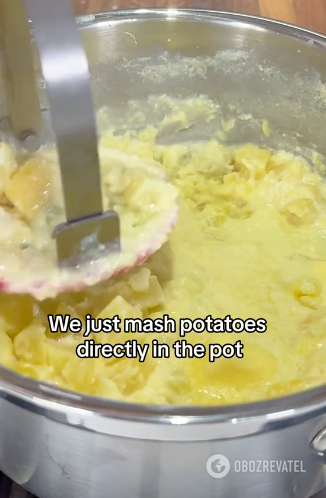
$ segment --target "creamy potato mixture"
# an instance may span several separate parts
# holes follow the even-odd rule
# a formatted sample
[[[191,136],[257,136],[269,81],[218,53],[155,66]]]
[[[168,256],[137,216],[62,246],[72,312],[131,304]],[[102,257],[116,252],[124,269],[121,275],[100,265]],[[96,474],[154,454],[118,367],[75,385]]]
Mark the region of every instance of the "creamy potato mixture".
[[[298,391],[326,382],[325,346],[326,342],[326,184],[322,178],[323,165],[319,162],[313,170],[305,159],[280,151],[266,150],[250,144],[239,147],[225,147],[216,139],[188,144],[158,145],[155,140],[157,129],[145,125],[141,131],[116,136],[111,129],[102,135],[101,148],[119,149],[156,162],[179,191],[179,219],[167,243],[141,266],[81,292],[67,293],[41,302],[25,295],[0,295],[0,362],[19,373],[69,389],[113,399],[144,403],[215,405],[265,399]],[[84,321],[87,314],[103,318],[159,318],[166,314],[178,322],[182,318],[219,318],[266,319],[266,333],[190,333],[184,338],[192,344],[231,343],[242,340],[244,358],[220,358],[211,364],[206,358],[176,359],[172,354],[170,358],[153,359],[149,354],[143,364],[136,359],[77,358],[76,346],[85,340],[82,333],[53,334],[49,329],[47,314],[69,315]],[[0,179],[4,188],[9,177],[11,183],[3,191],[1,215],[4,219],[14,212],[15,222],[1,233],[1,251],[8,239],[28,240],[31,224],[42,220],[42,209],[34,208],[42,204],[53,181],[46,176],[53,162],[47,155],[31,160],[20,169],[12,167],[13,151],[1,146]],[[90,337],[98,344],[119,343],[135,338],[141,344],[156,341],[172,344],[179,338],[176,334],[110,334],[101,332]],[[269,134],[268,123],[262,122],[262,133]],[[28,182],[21,177],[32,169]]]

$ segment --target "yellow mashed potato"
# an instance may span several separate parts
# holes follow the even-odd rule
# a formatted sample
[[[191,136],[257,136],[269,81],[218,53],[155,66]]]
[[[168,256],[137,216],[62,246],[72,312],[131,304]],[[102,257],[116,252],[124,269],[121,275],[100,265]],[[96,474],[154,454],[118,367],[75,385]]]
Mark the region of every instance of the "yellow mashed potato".
[[[102,201],[105,210],[114,210],[119,216],[121,251],[112,250],[108,251],[99,243],[87,244],[86,258],[81,250],[78,263],[75,267],[60,267],[57,263],[57,251],[53,231],[57,226],[66,221],[59,163],[56,151],[52,148],[45,147],[37,154],[28,158],[15,152],[6,144],[1,143],[0,148],[0,259],[1,263],[0,274],[2,287],[9,293],[22,294],[29,293],[39,300],[56,296],[60,292],[79,289],[99,282],[132,267],[140,260],[144,260],[143,254],[153,254],[167,239],[177,217],[178,207],[177,203],[178,191],[168,180],[166,173],[152,161],[106,147],[100,147],[100,161],[102,186]]]
[[[283,152],[276,153],[250,145],[234,149],[222,146],[214,139],[206,143],[161,146],[155,145],[155,130],[149,127],[133,137],[129,135],[117,137],[108,132],[102,138],[103,145],[158,161],[180,193],[180,210],[178,223],[167,243],[143,265],[123,275],[79,293],[61,295],[54,299],[38,302],[27,296],[0,295],[0,363],[20,373],[69,389],[113,399],[144,403],[215,405],[265,399],[298,391],[326,382],[325,346],[326,338],[326,184],[305,160]],[[207,359],[176,359],[173,354],[169,359],[153,359],[149,354],[143,364],[136,359],[81,359],[76,356],[76,346],[86,339],[80,334],[52,334],[48,326],[47,314],[68,314],[83,321],[86,314],[104,318],[158,318],[166,314],[177,321],[181,318],[204,318],[209,315],[215,318],[263,318],[267,320],[267,332],[260,334],[189,333],[185,340],[194,343],[233,343],[240,339],[244,346],[242,359],[218,359],[212,364]],[[155,340],[171,344],[179,338],[174,334],[112,334],[100,333],[92,336],[96,343],[123,342],[134,338],[143,343]],[[269,134],[268,123],[263,123],[264,134]]]

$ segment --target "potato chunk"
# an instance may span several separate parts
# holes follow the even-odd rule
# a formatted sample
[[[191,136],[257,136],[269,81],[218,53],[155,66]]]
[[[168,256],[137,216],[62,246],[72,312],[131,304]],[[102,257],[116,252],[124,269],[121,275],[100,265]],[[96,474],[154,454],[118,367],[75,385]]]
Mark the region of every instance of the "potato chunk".
[[[247,171],[252,176],[257,179],[261,178],[265,175],[268,162],[271,156],[271,151],[266,150],[253,146],[249,145],[242,148],[236,153],[235,162],[237,166],[243,170]]]
[[[34,220],[42,209],[51,202],[51,171],[47,163],[41,159],[37,158],[32,158],[25,163],[12,177],[5,190],[6,197],[17,209],[24,218],[30,221]]]

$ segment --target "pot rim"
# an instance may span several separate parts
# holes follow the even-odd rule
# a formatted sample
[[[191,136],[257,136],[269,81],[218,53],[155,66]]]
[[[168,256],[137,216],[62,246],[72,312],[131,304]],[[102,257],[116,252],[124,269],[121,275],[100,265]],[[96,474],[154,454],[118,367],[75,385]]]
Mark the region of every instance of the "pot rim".
[[[116,419],[134,422],[147,422],[172,425],[206,424],[249,421],[253,423],[260,421],[260,427],[269,428],[291,418],[291,424],[316,415],[326,414],[326,384],[315,388],[287,396],[261,401],[230,405],[204,406],[160,405],[150,405],[122,402],[83,394],[59,388],[46,382],[41,382],[19,374],[12,370],[0,365],[0,396],[12,403],[54,419],[64,423],[71,423],[66,415],[71,414],[79,415],[84,418],[94,416],[105,418]],[[231,23],[237,22],[261,30],[272,31],[326,49],[326,37],[322,34],[291,24],[262,17],[230,12],[192,9],[151,9],[141,8],[110,11],[76,17],[81,29],[116,20],[128,22],[137,19],[163,19],[175,16],[179,19],[202,21],[207,20]],[[86,427],[84,423],[74,424]]]

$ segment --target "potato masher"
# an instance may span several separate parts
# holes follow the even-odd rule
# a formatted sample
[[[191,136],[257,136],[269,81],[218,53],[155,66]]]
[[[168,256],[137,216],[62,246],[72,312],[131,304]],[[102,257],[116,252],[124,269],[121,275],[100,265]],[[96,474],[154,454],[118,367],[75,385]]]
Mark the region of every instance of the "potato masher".
[[[120,230],[118,214],[113,211],[103,211],[97,132],[87,57],[80,39],[71,3],[67,0],[0,0],[0,26],[1,30],[0,45],[3,62],[5,87],[12,132],[15,137],[25,146],[37,143],[41,136],[43,126],[31,37],[31,27],[39,58],[49,103],[52,126],[54,131],[59,159],[66,218],[66,222],[56,228],[53,235],[56,239],[58,263],[60,267],[75,267],[85,260],[88,254],[100,247],[105,251],[120,251]]]

